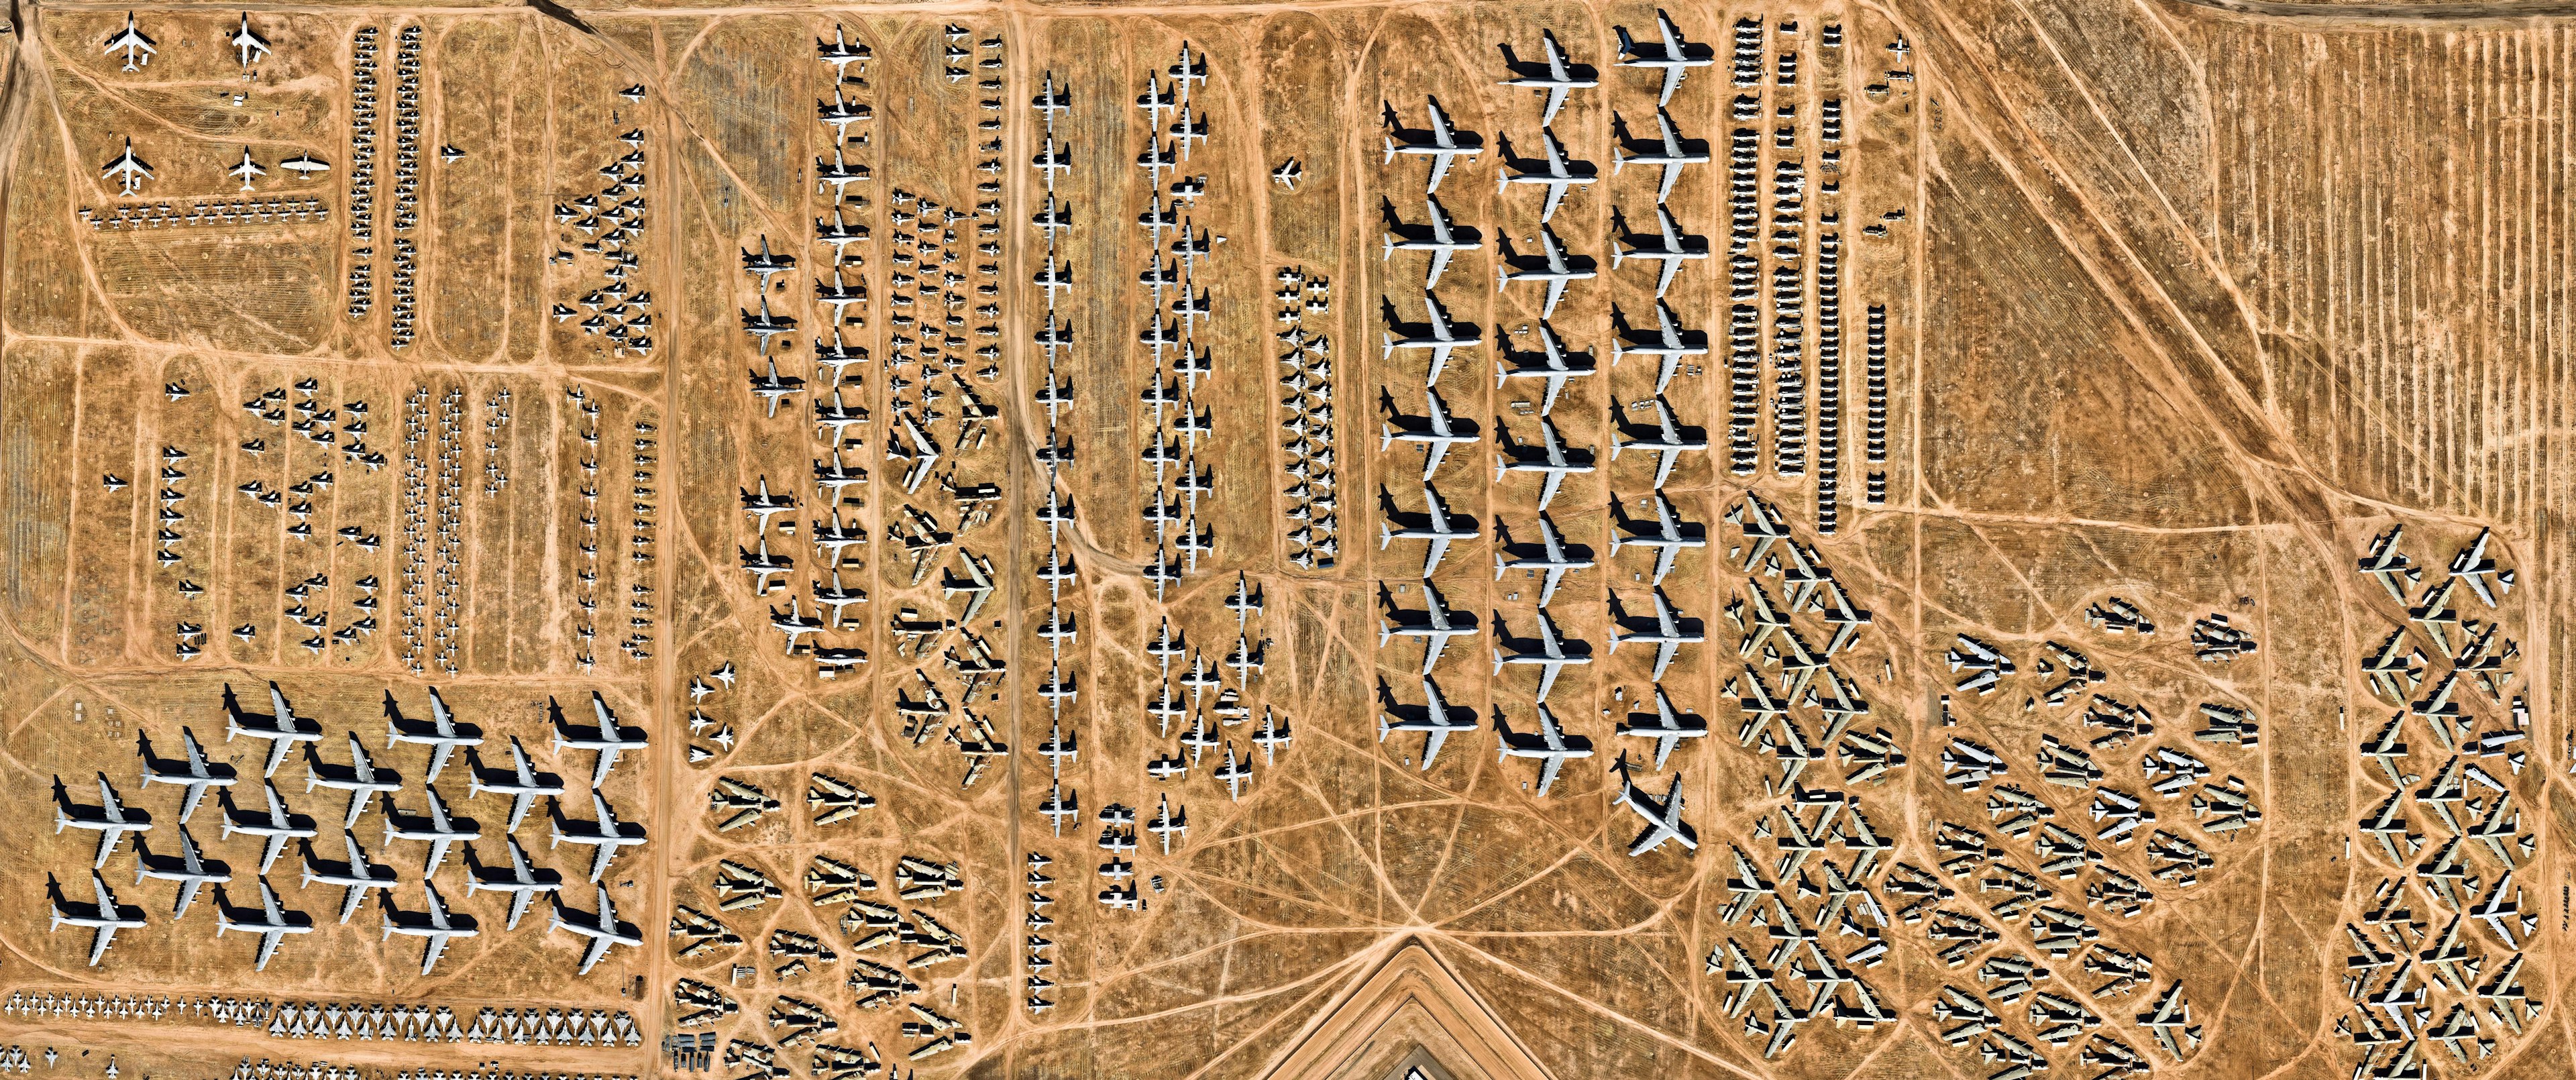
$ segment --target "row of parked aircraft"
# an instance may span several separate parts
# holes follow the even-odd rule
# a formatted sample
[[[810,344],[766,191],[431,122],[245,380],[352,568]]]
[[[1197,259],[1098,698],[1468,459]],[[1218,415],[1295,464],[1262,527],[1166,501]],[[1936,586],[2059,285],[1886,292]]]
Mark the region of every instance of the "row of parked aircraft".
[[[122,54],[123,71],[137,71],[148,65],[157,53],[157,41],[138,27],[135,14],[129,10],[123,27],[105,38],[102,54],[111,57]],[[237,28],[227,37],[227,43],[236,51],[238,61],[245,72],[271,52],[267,39],[253,28],[247,12],[242,12]]]

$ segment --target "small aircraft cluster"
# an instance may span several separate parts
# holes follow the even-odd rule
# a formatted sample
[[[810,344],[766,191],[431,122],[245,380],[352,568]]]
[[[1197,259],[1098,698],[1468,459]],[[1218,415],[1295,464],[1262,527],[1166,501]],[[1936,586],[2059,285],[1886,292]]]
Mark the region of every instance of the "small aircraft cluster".
[[[539,795],[551,797],[552,842],[592,846],[590,880],[597,884],[619,848],[645,843],[642,827],[617,821],[599,789],[622,751],[646,747],[645,731],[622,725],[595,691],[592,696],[597,727],[575,727],[549,702],[556,750],[595,750],[590,792],[597,820],[571,820],[559,805],[567,786],[556,775],[537,771],[513,737],[508,768],[487,769],[475,752],[485,738],[478,726],[455,719],[436,690],[429,690],[430,719],[409,719],[391,693],[386,694],[387,751],[408,744],[426,747],[422,813],[405,812],[396,801],[406,786],[402,773],[374,763],[353,729],[345,733],[351,759],[346,766],[324,760],[319,748],[329,740],[322,722],[298,715],[280,688],[270,683],[271,714],[249,713],[225,688],[226,742],[246,736],[269,744],[261,774],[265,808],[241,807],[230,792],[243,778],[233,766],[209,760],[191,730],[181,728],[182,757],[156,756],[148,736],[137,737],[144,784],[180,787],[175,844],[156,855],[144,837],[159,824],[151,813],[125,804],[104,774],[98,775],[99,805],[77,804],[59,778],[55,782],[57,832],[75,827],[100,834],[93,865],[94,905],[71,901],[49,876],[54,929],[67,925],[95,929],[88,963],[96,967],[118,930],[148,925],[143,909],[118,904],[100,871],[132,834],[138,883],[157,878],[178,886],[172,921],[182,920],[203,886],[214,884],[218,934],[239,930],[257,938],[253,970],[263,970],[285,937],[314,932],[314,917],[284,907],[266,877],[291,840],[304,851],[304,888],[319,883],[344,888],[338,920],[345,924],[372,890],[381,890],[385,934],[424,938],[423,975],[431,972],[451,939],[480,933],[474,916],[449,910],[433,881],[453,845],[465,846],[468,890],[510,893],[506,929],[514,929],[536,894],[561,890],[563,875],[532,866],[513,835]],[[459,747],[468,749],[469,795],[502,794],[511,800],[500,842],[508,855],[507,866],[488,866],[477,859],[471,844],[486,837],[481,822],[453,814],[433,784]],[[209,789],[218,789],[224,818],[221,838],[256,837],[257,906],[234,907],[223,887],[234,880],[234,864],[212,856],[185,827]],[[346,861],[327,861],[318,852],[319,821],[294,811],[274,781],[277,770],[300,744],[307,770],[307,793],[321,787],[349,793],[341,831]],[[421,912],[401,912],[391,898],[404,879],[394,867],[369,861],[353,830],[381,795],[385,843],[424,841],[428,852],[418,880],[425,899]],[[592,940],[579,968],[585,973],[615,944],[641,944],[633,926],[617,922],[602,883],[597,914],[571,911],[558,898],[549,925]]]
[[[404,403],[404,452],[399,499],[403,515],[400,630],[405,664],[414,675],[426,674],[432,665],[448,675],[456,674],[461,631],[462,561],[464,392],[453,385],[435,397],[427,384],[416,384]],[[435,452],[435,475],[428,453]]]
[[[2355,807],[2366,807],[2344,849],[2366,867],[2355,883],[2379,878],[2344,933],[2352,948],[2340,986],[2353,1006],[2335,1028],[2363,1052],[2353,1075],[2379,1080],[2471,1074],[2537,1019],[2542,1006],[2523,987],[2524,948],[2538,932],[2543,905],[2530,900],[2517,877],[2529,873],[2540,846],[2520,804],[2538,805],[2524,778],[2532,737],[2530,707],[2513,686],[2520,649],[2495,620],[2462,615],[2469,598],[2490,610],[2502,608],[2516,582],[2516,571],[2500,563],[2493,531],[2483,529],[2452,555],[2439,582],[2421,586],[2426,570],[2401,549],[2406,527],[2397,524],[2374,537],[2356,569],[2386,590],[2393,627],[2361,663],[2372,699],[2397,710],[2384,721],[2362,726]]]
[[[347,204],[351,247],[346,313],[351,320],[365,319],[372,310],[374,297],[372,271],[375,209],[374,198],[376,178],[375,157],[378,135],[378,28],[372,25],[361,25],[353,32],[350,101],[350,151]]]
[[[554,221],[569,230],[560,234],[551,263],[579,266],[579,273],[566,277],[585,289],[573,305],[556,303],[550,311],[559,325],[591,312],[574,325],[586,336],[600,337],[610,357],[649,357],[653,348],[653,299],[649,291],[632,289],[629,282],[640,269],[641,247],[647,224],[645,131],[637,125],[616,136],[624,151],[597,168],[603,186],[552,206]],[[641,88],[630,88],[624,95],[631,103],[642,98]],[[621,114],[612,113],[612,124],[623,123]],[[573,231],[586,238],[574,244]]]
[[[252,222],[299,223],[329,220],[329,209],[320,198],[237,199],[189,202],[183,210],[167,202],[116,206],[104,217],[88,206],[80,207],[79,216],[97,231],[173,228],[223,224],[244,224]]]
[[[402,27],[398,32],[395,55],[394,120],[394,179],[391,218],[392,271],[389,278],[390,318],[388,344],[395,349],[405,348],[415,339],[417,244],[412,236],[418,225],[422,134],[420,100],[422,60],[422,28],[416,24]]]
[[[1330,326],[1330,282],[1297,266],[1278,271],[1279,321],[1287,325],[1276,337],[1287,347],[1278,360],[1290,370],[1279,380],[1288,393],[1282,401],[1290,416],[1285,424],[1288,486],[1283,492],[1289,504],[1291,561],[1308,570],[1332,569],[1339,553],[1337,472],[1334,458],[1333,373],[1330,336],[1305,325],[1307,315],[1317,316],[1320,326]]]

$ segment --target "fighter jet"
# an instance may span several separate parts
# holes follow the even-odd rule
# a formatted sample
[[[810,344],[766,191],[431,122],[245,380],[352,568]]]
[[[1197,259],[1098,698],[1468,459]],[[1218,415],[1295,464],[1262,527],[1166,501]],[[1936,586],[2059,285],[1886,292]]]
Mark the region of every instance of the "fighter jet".
[[[1569,378],[1595,374],[1598,368],[1592,353],[1567,353],[1561,340],[1551,326],[1542,321],[1537,327],[1543,350],[1540,354],[1508,353],[1497,359],[1498,390],[1515,378],[1536,378],[1545,380],[1546,387],[1539,412],[1542,417],[1547,415]]]
[[[1542,250],[1539,258],[1516,257],[1498,261],[1497,270],[1500,283],[1505,286],[1517,281],[1542,282],[1545,287],[1541,319],[1551,318],[1570,280],[1588,279],[1597,276],[1597,262],[1589,256],[1569,255],[1551,229],[1543,225],[1537,238]]]
[[[1538,603],[1542,608],[1549,604],[1566,571],[1589,568],[1595,565],[1589,549],[1576,544],[1570,548],[1564,544],[1551,521],[1543,515],[1538,520],[1542,540],[1537,555],[1520,558],[1508,558],[1506,551],[1496,551],[1497,582],[1511,569],[1543,571],[1545,575]]]
[[[1659,299],[1656,305],[1659,326],[1651,333],[1639,334],[1632,330],[1624,331],[1614,339],[1613,366],[1626,355],[1652,355],[1660,358],[1660,368],[1655,390],[1656,395],[1661,396],[1678,370],[1683,357],[1705,355],[1710,351],[1705,332],[1684,328],[1668,305]]]
[[[1474,731],[1478,727],[1472,709],[1448,706],[1432,680],[1426,676],[1422,681],[1427,704],[1422,707],[1420,718],[1399,719],[1390,712],[1382,712],[1379,727],[1381,744],[1391,734],[1397,732],[1420,732],[1425,734],[1424,750],[1418,768],[1427,772],[1450,733]],[[1392,694],[1381,685],[1381,694],[1393,705]],[[1411,713],[1413,707],[1397,706]]]
[[[1536,472],[1544,474],[1537,509],[1544,513],[1568,473],[1590,473],[1595,467],[1590,451],[1580,451],[1580,460],[1570,457],[1551,421],[1541,416],[1542,449],[1536,456],[1526,452],[1526,444],[1515,445],[1506,443],[1496,457],[1498,482],[1511,472]]]
[[[1589,740],[1581,736],[1568,736],[1542,702],[1536,706],[1539,728],[1535,733],[1521,734],[1511,730],[1499,706],[1495,707],[1494,720],[1499,742],[1498,762],[1514,757],[1539,759],[1542,763],[1535,795],[1546,796],[1567,758],[1590,757],[1594,749]]]
[[[1398,222],[1384,234],[1383,262],[1398,250],[1430,252],[1430,263],[1424,287],[1426,291],[1436,287],[1438,281],[1457,252],[1482,250],[1482,234],[1475,228],[1454,225],[1450,215],[1434,196],[1426,195],[1427,226],[1411,226]]]
[[[1392,623],[1382,618],[1379,647],[1383,648],[1394,635],[1424,638],[1425,650],[1421,673],[1428,676],[1451,637],[1476,635],[1478,627],[1472,614],[1451,612],[1437,588],[1427,580],[1422,583],[1428,609],[1423,622]]]
[[[643,729],[621,725],[597,690],[592,694],[597,727],[587,729],[575,729],[565,721],[560,707],[550,698],[548,708],[554,723],[556,751],[571,748],[596,750],[598,756],[591,785],[594,789],[603,784],[622,750],[644,750],[647,745],[647,734]]]
[[[1577,640],[1574,650],[1568,651],[1544,607],[1536,611],[1539,635],[1534,652],[1507,652],[1499,646],[1495,649],[1495,676],[1499,677],[1507,665],[1538,665],[1542,670],[1535,700],[1543,704],[1562,669],[1570,665],[1588,665],[1592,659],[1588,644]],[[1497,611],[1495,618],[1498,639],[1503,637],[1501,616]]]
[[[1451,445],[1476,441],[1480,437],[1473,421],[1453,420],[1439,394],[1435,389],[1427,391],[1428,417],[1420,427],[1414,426],[1409,418],[1396,415],[1382,425],[1382,453],[1398,441],[1421,444],[1426,452],[1423,480],[1430,480]],[[1387,411],[1392,414],[1397,412],[1391,394],[1382,391],[1382,400]]]
[[[424,789],[428,810],[425,816],[405,815],[395,809],[388,794],[385,815],[385,843],[389,845],[396,839],[425,841],[430,845],[422,876],[433,875],[441,866],[452,844],[480,839],[482,835],[480,824],[472,818],[451,817],[443,799],[434,788],[425,785]]]
[[[196,732],[180,727],[178,736],[188,750],[188,757],[181,760],[158,760],[152,757],[152,740],[142,734],[134,738],[134,748],[144,759],[144,786],[155,784],[178,784],[189,791],[177,806],[180,825],[188,825],[188,816],[196,812],[196,804],[205,800],[208,786],[230,786],[241,777],[229,766],[208,766],[205,748],[196,746]]]
[[[1653,739],[1657,743],[1653,769],[1660,771],[1681,738],[1704,737],[1708,731],[1707,721],[1702,717],[1677,710],[1659,683],[1653,688],[1655,712],[1651,713],[1631,712],[1618,730],[1618,734]]]
[[[48,891],[51,904],[51,921],[48,931],[57,930],[65,924],[96,930],[87,965],[95,967],[108,949],[117,929],[142,928],[146,923],[142,908],[119,905],[100,874],[93,870],[96,903],[83,912],[64,899],[59,883],[48,873]]]
[[[1426,290],[1424,297],[1428,321],[1421,333],[1397,337],[1393,329],[1396,324],[1394,308],[1391,301],[1384,301],[1384,315],[1388,329],[1381,334],[1384,340],[1383,358],[1390,358],[1396,348],[1426,348],[1433,351],[1426,386],[1435,385],[1452,351],[1481,345],[1481,327],[1474,325],[1458,326],[1452,324],[1445,309],[1434,295]]]
[[[227,795],[224,800],[225,820],[221,836],[227,838],[236,833],[265,837],[265,844],[257,872],[265,875],[290,838],[310,838],[318,832],[312,818],[293,812],[272,784],[264,784],[268,802],[266,811],[249,811],[232,805]]]
[[[1498,85],[1540,91],[1546,96],[1542,106],[1542,127],[1549,127],[1565,102],[1571,89],[1596,87],[1597,77],[1590,65],[1569,65],[1565,51],[1551,30],[1542,30],[1543,63],[1537,64],[1513,64],[1515,76],[1499,81]]]
[[[426,906],[424,913],[406,918],[392,906],[390,900],[384,901],[384,941],[396,934],[426,938],[421,971],[424,976],[430,974],[452,938],[477,936],[479,932],[476,920],[472,916],[461,913],[451,914],[433,885],[423,882]]]
[[[1652,487],[1660,491],[1665,486],[1678,453],[1689,451],[1705,451],[1710,447],[1704,433],[1697,439],[1684,438],[1681,427],[1676,423],[1669,403],[1658,395],[1653,401],[1657,415],[1658,434],[1653,437],[1641,437],[1613,445],[1611,456],[1614,461],[1623,450],[1636,450],[1659,453],[1660,459]]]
[[[254,179],[266,174],[267,170],[256,162],[248,146],[244,146],[240,162],[227,170],[228,174],[241,181],[240,191],[248,192],[254,190]]]
[[[588,880],[599,881],[621,847],[644,844],[648,840],[643,826],[618,821],[604,797],[594,789],[591,793],[597,818],[590,822],[578,822],[563,816],[559,800],[555,800],[550,815],[552,833],[551,848],[566,842],[593,846],[595,850]]]
[[[1392,107],[1385,109],[1386,122],[1393,130],[1385,136],[1386,162],[1391,164],[1399,154],[1428,156],[1433,159],[1426,192],[1435,192],[1456,157],[1472,157],[1482,152],[1484,142],[1479,134],[1458,132],[1435,98],[1427,98],[1431,128],[1424,132],[1409,132],[1398,126]]]
[[[1658,587],[1652,594],[1655,609],[1653,629],[1627,634],[1613,634],[1610,649],[1613,654],[1621,643],[1656,644],[1657,650],[1651,678],[1659,682],[1680,644],[1705,641],[1705,632],[1688,628],[1697,620],[1689,620],[1677,614],[1664,594]],[[1613,622],[1625,622],[1625,617],[1618,605],[1614,594],[1612,601]]]
[[[309,841],[305,846],[301,887],[308,888],[317,883],[343,887],[344,895],[338,922],[346,924],[361,904],[370,889],[395,887],[400,881],[393,867],[369,863],[353,833],[344,829],[343,834],[347,862],[335,865],[318,860]]]
[[[270,53],[270,46],[267,40],[250,26],[247,12],[243,12],[237,29],[230,39],[230,43],[236,48],[240,65],[247,69]]]
[[[271,681],[270,688],[275,714],[264,718],[243,712],[229,685],[225,688],[223,701],[227,716],[227,743],[242,735],[270,740],[271,745],[263,773],[263,777],[272,776],[295,742],[316,742],[323,737],[320,724],[295,716],[275,683]],[[256,723],[261,719],[269,720],[267,725]]]
[[[387,691],[384,701],[389,730],[387,750],[404,743],[427,745],[431,748],[431,758],[424,778],[433,783],[457,746],[479,746],[483,736],[480,728],[470,723],[459,723],[453,717],[436,687],[428,689],[432,715],[431,721],[426,726],[405,719],[391,693]]]
[[[320,786],[350,792],[350,799],[343,829],[352,828],[378,792],[391,793],[401,790],[404,781],[397,771],[375,768],[354,731],[347,736],[354,763],[344,770],[323,761],[316,750],[307,745],[308,793]]]
[[[101,867],[128,832],[141,833],[153,827],[151,816],[144,810],[125,808],[103,772],[97,775],[103,803],[97,807],[83,807],[71,802],[67,789],[58,776],[54,777],[57,835],[69,826],[98,832],[100,837],[93,863],[94,868]],[[138,835],[137,844],[139,850],[142,841]]]
[[[564,907],[558,898],[547,930],[563,929],[591,940],[582,958],[579,973],[586,974],[614,945],[623,944],[640,948],[642,941],[639,930],[631,924],[617,920],[605,885],[598,888],[598,913],[587,916]]]
[[[148,64],[156,51],[156,42],[137,28],[134,14],[129,11],[126,23],[122,30],[111,35],[104,42],[103,55],[114,55],[121,51],[124,53],[124,65],[121,70],[130,72],[135,71]]]
[[[469,798],[487,791],[513,796],[504,832],[515,832],[538,796],[559,796],[567,790],[560,775],[534,770],[518,738],[512,735],[510,744],[511,766],[507,769],[487,772],[479,768],[470,768]]]
[[[1424,489],[1427,522],[1422,526],[1397,529],[1389,522],[1381,521],[1381,550],[1388,548],[1394,539],[1420,539],[1428,542],[1422,576],[1428,579],[1436,569],[1450,542],[1457,540],[1473,540],[1481,534],[1472,518],[1462,527],[1452,525],[1452,518],[1436,490],[1425,484]]]
[[[1705,44],[1687,41],[1666,13],[1659,9],[1657,13],[1660,42],[1637,42],[1624,25],[1616,28],[1622,59],[1616,62],[1620,66],[1663,70],[1663,78],[1657,106],[1668,105],[1671,97],[1680,84],[1688,68],[1712,65],[1715,61],[1714,50]]]
[[[309,934],[316,928],[310,915],[283,909],[272,887],[262,877],[257,883],[262,897],[258,910],[233,909],[223,903],[220,888],[217,901],[218,934],[236,930],[257,935],[260,939],[255,952],[254,970],[262,972],[286,934]]]
[[[180,848],[178,856],[156,856],[149,852],[140,836],[136,838],[138,886],[148,879],[168,880],[179,884],[172,919],[183,918],[204,884],[229,882],[232,878],[229,865],[219,860],[205,860],[199,846],[184,828],[178,830]]]
[[[503,840],[508,857],[507,868],[489,868],[480,866],[469,844],[467,848],[469,898],[478,890],[504,892],[512,894],[504,930],[513,930],[537,893],[558,891],[563,883],[562,875],[553,870],[532,868],[524,852],[512,837],[504,835]]]
[[[1658,549],[1652,583],[1659,586],[1674,564],[1680,548],[1706,547],[1708,539],[1704,528],[1678,519],[1675,509],[1661,490],[1654,494],[1656,521],[1651,532],[1641,523],[1621,516],[1618,501],[1612,504],[1614,528],[1611,533],[1611,552],[1614,557],[1622,546],[1644,546]],[[1623,538],[1622,530],[1629,530]]]
[[[1711,156],[1704,141],[1684,139],[1679,133],[1668,112],[1659,106],[1655,114],[1660,136],[1657,144],[1632,144],[1652,147],[1641,152],[1623,154],[1620,148],[1614,148],[1614,175],[1628,163],[1662,166],[1662,171],[1656,199],[1660,213],[1684,165],[1710,162]],[[1690,148],[1695,142],[1699,148],[1695,151]],[[1659,286],[1658,295],[1663,295]]]
[[[1614,270],[1628,257],[1656,261],[1660,264],[1655,295],[1660,302],[1685,260],[1702,260],[1712,257],[1707,237],[1682,234],[1668,208],[1659,204],[1656,208],[1658,232],[1655,236],[1627,235],[1621,239],[1632,246],[1622,249],[1614,246],[1612,256]],[[1656,246],[1646,246],[1651,240]]]
[[[1567,160],[1562,146],[1550,130],[1542,128],[1541,134],[1544,157],[1537,159],[1505,159],[1506,168],[1498,173],[1498,193],[1508,191],[1512,184],[1542,185],[1547,189],[1540,219],[1543,224],[1549,221],[1564,199],[1568,186],[1587,185],[1597,179],[1597,167],[1589,162]]]
[[[138,191],[143,181],[155,177],[149,164],[134,153],[131,139],[127,138],[122,153],[102,167],[101,179],[115,179],[120,183],[122,194],[130,196]]]
[[[1629,775],[1629,767],[1623,755],[1615,767],[1622,779],[1621,802],[1645,820],[1646,826],[1629,846],[1628,854],[1633,857],[1655,851],[1667,840],[1678,842],[1684,849],[1695,850],[1697,846],[1696,831],[1683,817],[1684,799],[1681,789],[1684,778],[1677,772],[1665,797],[1659,802],[1634,785]]]

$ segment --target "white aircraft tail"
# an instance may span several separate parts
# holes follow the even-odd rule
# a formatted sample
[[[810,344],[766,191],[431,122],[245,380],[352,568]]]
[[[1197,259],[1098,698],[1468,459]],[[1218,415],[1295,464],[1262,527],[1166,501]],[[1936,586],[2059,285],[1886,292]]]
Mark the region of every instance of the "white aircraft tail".
[[[1391,546],[1392,536],[1391,526],[1381,521],[1381,551]]]
[[[1384,137],[1386,152],[1385,163],[1391,163],[1398,152],[1398,146],[1390,134]]]

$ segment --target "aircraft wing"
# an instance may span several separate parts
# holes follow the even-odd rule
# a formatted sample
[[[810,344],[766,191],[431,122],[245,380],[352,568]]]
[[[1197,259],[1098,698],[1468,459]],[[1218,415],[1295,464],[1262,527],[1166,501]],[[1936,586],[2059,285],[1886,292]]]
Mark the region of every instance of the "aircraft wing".
[[[514,737],[511,747],[514,772],[518,784],[524,787],[534,785],[535,781],[534,771],[521,746]]]
[[[592,784],[595,789],[605,782],[621,751],[619,744],[609,741],[600,747]]]
[[[1544,796],[1550,788],[1561,770],[1564,758],[1557,756],[1549,756],[1543,762],[1536,791],[1538,795]]]
[[[276,929],[270,929],[261,933],[260,942],[256,952],[254,970],[264,970],[265,965],[272,957],[284,937],[284,931]]]
[[[1452,249],[1444,247],[1433,251],[1426,280],[1428,282],[1436,282],[1449,264],[1454,253]]]
[[[1658,679],[1677,651],[1679,642],[1671,640],[1665,640],[1657,643],[1657,655],[1653,669]]]
[[[96,966],[111,943],[118,926],[112,922],[100,926],[97,930],[88,962],[90,966]]]
[[[271,740],[270,750],[264,768],[264,775],[272,775],[282,763],[290,748],[296,740],[280,737]],[[280,721],[281,726],[291,725],[291,720],[281,716]]]
[[[422,970],[423,975],[430,974],[438,960],[443,954],[449,940],[449,935],[443,934],[429,936],[424,952]]]
[[[1672,157],[1680,157],[1683,151],[1679,134],[1666,111],[1659,108],[1656,114],[1661,139],[1666,155]]]
[[[514,892],[508,912],[505,927],[514,929],[532,902],[535,890],[521,889]]]
[[[1677,63],[1665,68],[1665,75],[1658,101],[1659,106],[1667,104],[1683,78],[1686,69]],[[1677,60],[1681,54],[1678,46],[1670,46],[1672,56]]]
[[[1451,444],[1447,440],[1429,442],[1426,449],[1426,462],[1423,476],[1426,481],[1436,472]]]
[[[1435,715],[1434,720],[1443,726],[1428,728],[1420,769],[1427,771],[1444,743],[1449,733],[1449,728],[1445,726],[1445,716]]]
[[[1426,555],[1425,568],[1426,575],[1438,565],[1444,555],[1450,540],[1446,535],[1432,538],[1429,543]]]
[[[593,883],[600,882],[622,845],[612,841],[596,844],[589,877]],[[613,829],[613,826],[606,826],[604,822],[604,827]]]
[[[1454,155],[1443,153],[1435,155],[1429,176],[1428,189],[1435,190],[1451,166]]]
[[[124,814],[120,801],[103,772],[98,778],[99,785],[102,795],[104,817],[111,822],[123,822]]]
[[[604,934],[594,937],[585,951],[580,968],[581,974],[589,971],[599,960],[603,958],[614,943],[611,935]],[[603,923],[608,922],[603,915]]]
[[[514,796],[508,823],[513,830],[524,818],[527,812],[532,806],[535,795],[533,791],[523,789]]]
[[[264,919],[274,926],[283,922],[283,914],[274,890],[263,880],[259,882],[262,895],[262,908]]]
[[[1543,107],[1543,117],[1551,122],[1566,100],[1570,87],[1565,84],[1566,75],[1561,55],[1552,53],[1550,60],[1552,78],[1558,81],[1549,87]]]
[[[1435,666],[1449,639],[1449,635],[1436,633],[1426,637],[1426,649],[1423,671],[1426,675]]]
[[[271,866],[286,844],[287,836],[281,832],[268,834],[265,840],[260,868],[263,873]]]
[[[181,917],[199,893],[205,879],[192,877],[182,883],[179,890],[173,918]],[[196,871],[196,867],[190,867],[192,873]]]
[[[102,876],[93,871],[94,893],[100,914],[104,918],[112,920],[117,916],[116,903]]]
[[[190,730],[183,728],[183,742],[190,774],[199,778],[209,775],[201,748]]]
[[[1567,185],[1560,183],[1548,185],[1548,191],[1542,210],[1542,222],[1549,220],[1565,198]],[[1561,171],[1562,162],[1556,160],[1556,164]],[[1555,157],[1552,143],[1551,142],[1551,157]]]
[[[440,742],[433,746],[430,762],[426,776],[434,778],[448,761],[454,748],[454,743]]]
[[[1553,309],[1559,302],[1568,285],[1568,279],[1561,276],[1549,278],[1546,285],[1546,292],[1543,304],[1543,314],[1552,313]]]
[[[366,892],[363,887],[351,886],[345,889],[343,902],[340,915],[340,921],[345,924],[353,915],[362,902]]]
[[[1454,126],[1435,99],[1428,99],[1428,107],[1431,125],[1431,131],[1436,145],[1443,148],[1452,148],[1456,147]],[[1445,163],[1447,155],[1442,155],[1441,160]],[[1435,175],[1434,186],[1438,182]]]

